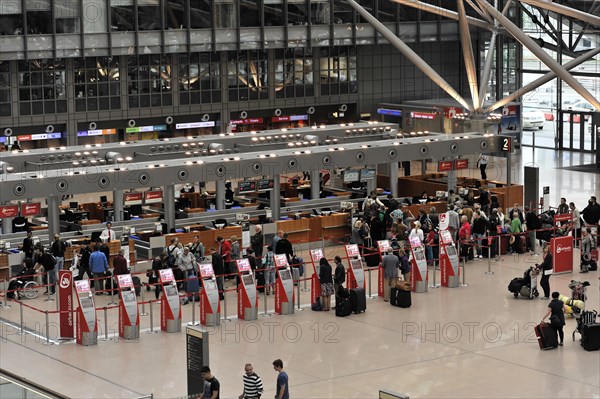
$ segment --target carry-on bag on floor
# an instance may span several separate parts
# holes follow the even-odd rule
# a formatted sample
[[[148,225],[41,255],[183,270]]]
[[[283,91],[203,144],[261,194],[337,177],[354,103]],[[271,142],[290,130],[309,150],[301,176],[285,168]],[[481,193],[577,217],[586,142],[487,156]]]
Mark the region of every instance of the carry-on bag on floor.
[[[132,282],[135,290],[136,296],[140,296],[141,295],[141,291],[142,285],[140,278],[137,276],[132,276]]]
[[[587,351],[593,351],[600,350],[600,324],[596,323],[592,324],[584,325],[583,324],[581,336],[582,334],[581,343],[582,347]]]
[[[520,291],[524,284],[524,279],[522,278],[516,277],[509,283],[508,288],[509,292],[514,293],[517,297],[520,292]]]
[[[358,313],[366,311],[366,296],[364,288],[356,288],[351,290],[350,291],[350,297],[351,309],[353,313]]]
[[[543,323],[535,326],[534,330],[541,350],[545,350],[552,349],[558,347],[558,336],[556,330],[548,323]]]
[[[188,294],[188,298],[191,302],[192,300],[192,294],[195,298],[195,302],[199,301],[199,292],[200,286],[198,278],[194,275],[192,275],[188,277],[187,284],[186,293]]]
[[[409,308],[411,305],[411,291],[407,291],[396,288],[391,288],[390,295],[390,301],[391,305],[403,308]]]
[[[347,298],[341,298],[340,297],[339,302],[336,302],[335,311],[335,315],[339,317],[345,317],[351,315],[352,310],[350,300]]]

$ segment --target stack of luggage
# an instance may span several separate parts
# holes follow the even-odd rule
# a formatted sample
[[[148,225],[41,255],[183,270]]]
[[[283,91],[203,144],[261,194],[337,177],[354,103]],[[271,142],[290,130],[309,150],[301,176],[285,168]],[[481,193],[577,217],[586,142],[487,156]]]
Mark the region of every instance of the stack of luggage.
[[[539,293],[537,289],[537,275],[539,274],[538,270],[534,267],[529,267],[524,273],[522,278],[516,277],[509,283],[508,288],[509,292],[513,293],[514,297],[516,298],[520,295],[526,298],[532,299],[539,296]]]

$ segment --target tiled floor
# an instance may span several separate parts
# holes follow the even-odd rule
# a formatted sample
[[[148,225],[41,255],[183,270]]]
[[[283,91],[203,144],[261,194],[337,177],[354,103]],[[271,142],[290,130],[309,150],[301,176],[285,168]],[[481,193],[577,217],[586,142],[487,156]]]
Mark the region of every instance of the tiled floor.
[[[210,363],[215,375],[221,382],[223,398],[236,398],[242,391],[241,378],[244,364],[251,361],[267,387],[264,398],[273,397],[276,374],[270,365],[274,359],[281,358],[290,376],[290,390],[293,398],[375,398],[380,387],[407,394],[411,397],[496,398],[600,398],[600,352],[587,352],[569,338],[576,322],[567,320],[565,347],[543,352],[539,350],[532,329],[545,313],[547,301],[516,299],[506,289],[509,281],[539,259],[525,254],[519,257],[505,256],[501,262],[489,262],[494,275],[486,275],[488,260],[467,263],[465,277],[468,287],[430,289],[427,293],[413,294],[413,306],[409,309],[395,308],[377,298],[369,299],[367,313],[337,319],[332,312],[313,312],[308,308],[289,316],[263,316],[263,297],[257,322],[230,321],[210,330]],[[114,338],[90,348],[69,344],[44,346],[37,337],[15,335],[11,327],[1,322],[0,366],[73,398],[132,398],[151,393],[160,398],[180,397],[186,394],[185,334],[147,334],[150,317],[142,317],[142,333],[139,341],[127,343]],[[600,175],[553,169],[574,162],[591,163],[589,156],[560,155],[550,152],[525,149],[522,158],[515,160],[515,169],[534,160],[540,167],[541,185],[551,185],[554,203],[562,195],[582,206],[589,196],[599,192]],[[572,278],[586,277],[591,283],[587,308],[600,310],[598,271],[583,276],[576,273],[552,276],[551,289],[568,295],[567,285]],[[44,315],[26,309],[24,314],[29,327],[38,330],[44,326]],[[19,322],[19,307],[14,303],[12,308],[0,310],[1,319]],[[55,302],[45,303],[40,299],[26,302],[46,310],[55,308]],[[184,307],[184,323],[191,320],[191,304]],[[229,294],[228,314],[233,316],[235,297]],[[306,305],[309,299],[308,292],[301,292],[302,303]],[[116,322],[114,311],[109,312],[109,326]],[[155,305],[154,325],[159,326],[158,309]],[[335,254],[334,248],[325,251],[328,258]],[[109,301],[108,297],[100,297],[100,306]],[[100,326],[105,322],[99,313]],[[269,309],[274,307],[269,296]]]

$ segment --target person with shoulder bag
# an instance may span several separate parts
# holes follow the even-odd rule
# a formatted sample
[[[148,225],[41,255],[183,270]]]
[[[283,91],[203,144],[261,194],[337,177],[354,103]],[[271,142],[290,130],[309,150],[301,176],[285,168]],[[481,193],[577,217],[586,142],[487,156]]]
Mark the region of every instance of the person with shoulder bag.
[[[543,260],[542,264],[536,266],[540,271],[542,275],[540,282],[540,285],[543,289],[544,293],[544,297],[539,299],[545,300],[549,300],[550,290],[549,280],[553,270],[553,259],[552,255],[549,251],[549,245],[545,244],[543,248]]]
[[[552,292],[552,300],[548,306],[548,310],[542,319],[542,324],[549,315],[550,317],[550,326],[557,331],[560,340],[558,344],[559,346],[563,346],[564,336],[563,327],[565,324],[565,319],[564,314],[568,311],[565,305],[559,298],[559,292]]]

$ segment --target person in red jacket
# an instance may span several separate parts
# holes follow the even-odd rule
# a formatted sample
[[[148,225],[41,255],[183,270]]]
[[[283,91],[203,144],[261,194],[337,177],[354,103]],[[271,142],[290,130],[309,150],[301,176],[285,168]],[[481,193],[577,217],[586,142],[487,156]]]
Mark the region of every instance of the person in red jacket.
[[[225,274],[231,274],[235,270],[231,266],[231,255],[232,247],[230,242],[221,237],[217,237],[218,248],[217,252],[222,256],[225,270]],[[226,281],[234,277],[232,276],[226,276]]]
[[[470,240],[471,236],[471,228],[467,216],[463,215],[461,218],[461,226],[459,230],[459,237],[461,253],[461,256],[465,257],[466,260],[468,260],[469,246],[466,241]]]

